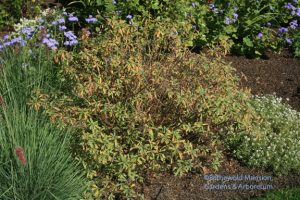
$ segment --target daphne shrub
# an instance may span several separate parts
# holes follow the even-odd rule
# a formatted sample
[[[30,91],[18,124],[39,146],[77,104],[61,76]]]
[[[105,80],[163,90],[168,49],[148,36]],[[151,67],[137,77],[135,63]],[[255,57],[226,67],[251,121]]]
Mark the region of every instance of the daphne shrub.
[[[175,25],[167,21],[145,21],[138,32],[134,26],[128,24],[124,21],[111,20],[106,31],[98,37],[90,39],[84,43],[83,49],[80,53],[70,52],[62,52],[57,57],[61,70],[57,77],[63,87],[61,91],[46,93],[41,90],[36,91],[36,99],[30,104],[37,108],[41,107],[54,121],[62,121],[65,125],[77,128],[76,143],[73,150],[86,169],[89,178],[92,182],[86,198],[96,199],[103,198],[113,199],[119,197],[133,198],[140,196],[136,192],[136,184],[142,182],[146,172],[155,172],[172,171],[176,175],[181,175],[193,169],[199,169],[204,163],[218,167],[222,157],[222,152],[216,145],[219,135],[225,133],[226,126],[235,122],[248,124],[246,120],[252,117],[247,110],[247,101],[249,94],[238,89],[237,83],[238,79],[233,74],[233,69],[221,60],[216,58],[212,60],[200,55],[191,53],[188,49],[183,39],[179,37],[178,30]],[[211,160],[200,160],[199,156],[210,156]],[[248,118],[243,117],[247,113]]]

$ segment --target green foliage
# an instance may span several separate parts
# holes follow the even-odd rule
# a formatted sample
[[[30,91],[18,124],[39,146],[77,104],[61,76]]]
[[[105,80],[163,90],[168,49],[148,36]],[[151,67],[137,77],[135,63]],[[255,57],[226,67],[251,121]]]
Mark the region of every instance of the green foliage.
[[[287,0],[262,0],[258,1],[254,0],[246,1],[242,0],[234,1],[216,1],[209,3],[205,1],[181,0],[145,0],[123,1],[101,0],[103,1],[80,0],[82,1],[74,1],[68,4],[70,9],[76,12],[81,16],[86,16],[89,14],[98,12],[105,20],[108,17],[116,16],[121,19],[125,19],[131,24],[135,24],[139,25],[143,19],[169,19],[178,23],[185,22],[191,24],[193,28],[192,32],[194,36],[190,46],[207,47],[211,47],[226,54],[230,51],[239,54],[246,55],[252,57],[262,56],[264,52],[268,49],[275,51],[279,51],[284,47],[289,46],[285,39],[295,34],[293,30],[289,27],[289,32],[282,36],[278,34],[278,28],[283,27],[287,27],[291,21],[300,19],[286,7]],[[293,2],[295,9],[299,8],[299,3]],[[73,8],[74,5],[83,5],[79,10],[80,6]]]
[[[257,122],[257,127],[250,132],[250,134],[245,132],[232,134],[228,141],[236,157],[245,163],[251,166],[272,169],[275,173],[282,174],[286,174],[292,170],[299,170],[300,164],[300,145],[299,147],[300,139],[300,113],[296,111],[292,110],[290,106],[281,103],[281,100],[273,96],[267,96],[265,97],[256,97],[252,102],[253,107],[261,118],[261,120]]]
[[[26,104],[34,87],[48,88],[45,83],[51,80],[49,74],[51,71],[51,63],[43,49],[32,51],[29,56],[28,51],[21,51],[16,49],[15,52],[5,52],[1,55],[0,66],[1,71],[0,78],[0,148],[0,199],[7,200],[11,200],[15,199],[22,200],[35,199],[40,200],[75,199],[79,200],[82,196],[86,184],[77,162],[74,161],[69,150],[71,131],[67,129],[58,128],[55,124],[51,124],[48,118],[43,117],[40,113],[26,108]],[[20,148],[22,148],[23,154],[20,158]]]
[[[21,0],[2,0],[0,6],[0,30],[4,28],[7,28],[7,26],[11,27],[14,23],[18,22],[20,18],[25,17],[32,17],[36,15],[40,10],[40,6],[43,2],[44,1],[28,0],[23,1]]]
[[[43,200],[70,199],[68,200],[80,199],[83,193],[85,184],[83,177],[80,173],[78,165],[71,157],[69,150],[69,131],[57,129],[54,125],[50,124],[47,119],[43,118],[35,112],[24,109],[17,109],[11,105],[1,111],[0,148],[0,198],[4,200],[11,200],[16,199],[23,200],[34,199]],[[23,147],[26,160],[26,164],[23,166],[16,154],[17,147]]]
[[[86,198],[97,199],[102,198],[113,199],[119,197],[132,198],[139,195],[134,192],[136,182],[142,182],[144,173],[148,171],[158,172],[171,170],[177,175],[182,175],[190,170],[202,166],[198,156],[209,155],[213,158],[212,164],[216,169],[221,161],[222,155],[217,146],[218,136],[225,132],[226,126],[236,122],[248,124],[252,116],[248,113],[246,103],[249,95],[239,90],[237,84],[237,79],[232,72],[232,68],[218,58],[211,60],[188,51],[184,38],[180,38],[178,33],[180,28],[170,22],[157,20],[153,22],[145,21],[137,32],[135,27],[127,24],[123,21],[110,20],[106,29],[100,36],[85,42],[80,53],[70,52],[62,52],[59,56],[59,63],[63,63],[61,71],[57,77],[63,87],[59,92],[45,93],[41,90],[37,90],[35,99],[31,104],[36,107],[41,106],[53,120],[58,120],[77,128],[76,145],[73,149],[87,170],[89,179],[93,181]],[[188,35],[188,29],[181,28],[181,35]]]
[[[298,33],[294,35],[293,40],[294,41],[292,46],[294,53],[296,57],[300,57],[300,34],[298,31]]]
[[[300,188],[288,188],[279,190],[276,191],[268,192],[264,195],[261,197],[257,198],[253,198],[253,199],[260,200],[280,200],[284,199],[289,200],[298,200],[300,197]]]

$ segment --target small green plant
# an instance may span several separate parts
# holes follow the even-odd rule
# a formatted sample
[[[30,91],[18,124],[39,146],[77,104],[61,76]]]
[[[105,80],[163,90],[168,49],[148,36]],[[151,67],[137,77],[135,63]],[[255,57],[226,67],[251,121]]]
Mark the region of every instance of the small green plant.
[[[285,188],[287,189],[282,189],[270,192],[268,192],[261,197],[255,198],[252,199],[254,200],[280,200],[284,199],[289,200],[298,200],[300,197],[300,188]]]

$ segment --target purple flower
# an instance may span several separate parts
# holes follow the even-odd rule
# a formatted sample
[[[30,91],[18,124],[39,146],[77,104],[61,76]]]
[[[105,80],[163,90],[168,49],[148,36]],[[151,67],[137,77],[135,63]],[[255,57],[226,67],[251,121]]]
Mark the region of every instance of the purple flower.
[[[61,24],[65,23],[65,19],[63,18],[61,18],[56,21],[60,24]]]
[[[34,30],[30,27],[26,27],[22,29],[21,32],[27,35],[27,36],[31,35]]]
[[[267,25],[269,28],[272,24],[269,22],[267,22],[266,26]]]
[[[133,16],[129,14],[129,15],[126,16],[127,19],[132,19],[133,17]]]
[[[59,23],[57,21],[53,21],[51,24],[55,26]]]
[[[291,4],[293,3],[288,2],[290,3],[285,4],[285,6],[283,6],[289,10],[294,10],[297,8]]]
[[[281,33],[289,32],[288,31],[288,29],[284,27],[282,27],[277,30]]]
[[[89,15],[89,18],[85,19],[87,23],[92,23],[97,21],[97,19],[91,15]]]
[[[194,3],[193,1],[192,6],[194,9],[197,5],[197,3],[195,2]]]
[[[10,36],[9,35],[5,35],[3,38],[4,41],[8,40]]]
[[[292,42],[293,41],[289,38],[287,38],[285,39],[288,44],[291,44]]]
[[[65,11],[64,10],[63,15],[67,15],[69,14]]]
[[[294,20],[289,23],[289,24],[292,29],[296,29],[298,26],[298,21],[296,20]]]
[[[300,8],[297,8],[297,13],[296,14],[299,18],[300,16]]]
[[[233,16],[236,20],[238,18],[238,14],[236,13],[234,13]]]
[[[67,27],[63,25],[64,26],[59,26],[59,30],[62,31],[67,29]]]
[[[77,17],[72,15],[73,14],[70,14],[68,19],[70,22],[74,22],[78,21],[78,18]]]
[[[71,31],[67,31],[69,32],[64,32],[64,36],[71,40],[73,40],[77,39],[77,36]]]
[[[263,33],[259,32],[261,33],[258,33],[257,38],[260,39],[263,37]]]
[[[231,24],[231,22],[230,18],[226,17],[225,18],[225,24],[227,25]]]
[[[42,23],[44,23],[44,20],[42,19],[38,19],[37,22],[41,24]]]
[[[10,42],[5,42],[3,45],[5,47],[10,46],[14,43]]]
[[[0,50],[1,52],[3,48],[4,50],[4,46],[2,45],[0,45]]]
[[[46,45],[53,50],[57,49],[57,45],[59,45],[59,44],[56,40],[49,38],[44,38],[42,41],[42,43]]]
[[[22,37],[18,36],[20,37],[15,38],[11,40],[11,44],[19,43],[23,40]]]
[[[78,44],[78,40],[74,39],[75,40],[65,41],[64,44],[66,46],[72,46]]]

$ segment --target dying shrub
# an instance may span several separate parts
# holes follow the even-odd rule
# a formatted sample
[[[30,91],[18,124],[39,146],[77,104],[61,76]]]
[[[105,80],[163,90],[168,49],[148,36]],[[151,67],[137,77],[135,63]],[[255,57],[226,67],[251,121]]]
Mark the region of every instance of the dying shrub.
[[[62,87],[59,92],[47,94],[40,90],[36,90],[36,98],[31,104],[37,108],[42,107],[50,116],[52,120],[59,120],[68,125],[76,127],[78,131],[73,150],[88,171],[88,176],[93,182],[86,198],[109,199],[120,197],[132,198],[137,195],[134,191],[136,183],[143,181],[143,174],[149,170],[156,172],[171,170],[178,176],[195,168],[203,166],[199,157],[207,155],[218,155],[206,162],[215,163],[221,158],[216,143],[218,135],[224,133],[227,126],[234,123],[250,123],[252,115],[247,110],[248,93],[240,92],[237,86],[237,77],[233,75],[231,67],[219,59],[209,59],[203,56],[191,53],[187,50],[184,42],[178,35],[177,28],[170,23],[157,21],[153,23],[146,22],[138,29],[123,22],[111,20],[108,27],[102,35],[85,42],[80,53],[68,52],[60,52],[57,56],[57,60],[61,65],[61,70],[57,77]]]

